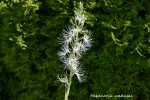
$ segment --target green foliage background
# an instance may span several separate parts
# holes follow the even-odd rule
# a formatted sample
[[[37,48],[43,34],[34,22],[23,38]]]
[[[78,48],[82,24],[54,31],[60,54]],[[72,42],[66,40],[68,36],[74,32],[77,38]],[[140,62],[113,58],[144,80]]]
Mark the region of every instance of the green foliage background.
[[[97,98],[98,100],[149,100],[150,98],[150,4],[150,0],[81,0],[84,5],[87,17],[86,28],[92,32],[94,41],[92,47],[83,57],[81,61],[86,71],[87,80],[81,84],[78,82],[76,77],[74,77],[69,98],[71,100],[93,100],[97,99],[89,97],[91,94],[108,95],[133,95],[133,98]],[[60,88],[61,84],[55,80],[57,80],[56,76],[62,73],[63,68],[60,67],[61,63],[57,54],[57,53],[60,48],[57,37],[61,34],[62,30],[71,24],[69,20],[74,14],[74,8],[80,0],[5,0],[1,0],[0,3],[0,100],[64,100],[64,87]]]

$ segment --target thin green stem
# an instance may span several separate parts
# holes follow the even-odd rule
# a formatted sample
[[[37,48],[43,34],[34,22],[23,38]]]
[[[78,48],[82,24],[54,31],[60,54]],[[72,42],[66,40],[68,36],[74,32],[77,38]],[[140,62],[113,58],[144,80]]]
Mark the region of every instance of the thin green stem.
[[[73,72],[71,70],[70,73],[68,84],[66,84],[65,96],[65,100],[68,100],[69,93],[70,91],[70,87],[72,82]]]

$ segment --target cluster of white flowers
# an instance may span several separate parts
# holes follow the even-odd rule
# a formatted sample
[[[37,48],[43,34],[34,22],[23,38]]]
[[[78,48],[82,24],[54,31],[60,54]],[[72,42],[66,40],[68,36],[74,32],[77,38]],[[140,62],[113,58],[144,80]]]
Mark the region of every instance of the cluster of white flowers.
[[[62,43],[61,51],[58,52],[58,54],[64,66],[65,70],[69,70],[72,76],[75,75],[76,75],[80,83],[84,81],[83,68],[82,68],[80,63],[79,62],[80,57],[81,59],[81,55],[85,53],[91,46],[92,40],[91,33],[84,29],[84,25],[86,18],[84,14],[83,7],[82,3],[80,1],[79,5],[79,9],[77,9],[75,10],[75,14],[73,18],[73,25],[69,27],[65,30],[64,30],[59,38],[61,45]],[[65,78],[62,78],[58,77],[59,81],[63,83],[69,83],[69,76],[67,79],[67,75],[66,73]]]

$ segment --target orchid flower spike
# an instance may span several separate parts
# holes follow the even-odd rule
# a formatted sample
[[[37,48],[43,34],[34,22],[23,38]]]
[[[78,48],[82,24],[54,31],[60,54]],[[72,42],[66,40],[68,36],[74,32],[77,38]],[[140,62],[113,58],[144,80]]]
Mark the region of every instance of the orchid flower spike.
[[[93,41],[91,33],[86,30],[85,32],[84,27],[85,29],[84,24],[86,20],[86,17],[84,13],[85,13],[83,8],[83,4],[81,2],[78,4],[78,8],[75,8],[75,13],[73,18],[72,21],[73,22],[71,26],[70,26],[65,30],[64,30],[59,38],[60,42],[60,44],[62,44],[61,50],[58,53],[59,58],[60,56],[60,60],[61,60],[66,71],[67,72],[69,72],[69,74],[64,72],[65,76],[64,78],[57,77],[60,82],[66,84],[65,87],[65,100],[68,100],[68,97],[73,76],[76,75],[80,83],[84,81],[85,79],[83,68],[82,68],[80,63],[79,62],[81,56],[91,47],[92,39]]]

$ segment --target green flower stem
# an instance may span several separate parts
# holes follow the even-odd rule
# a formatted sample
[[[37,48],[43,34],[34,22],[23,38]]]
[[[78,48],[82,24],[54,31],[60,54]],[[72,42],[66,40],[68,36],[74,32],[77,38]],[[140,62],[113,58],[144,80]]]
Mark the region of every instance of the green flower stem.
[[[68,84],[66,85],[65,96],[65,100],[68,100],[69,92],[70,92],[70,88],[72,81],[73,75],[74,75],[72,71],[70,71],[70,74]]]

